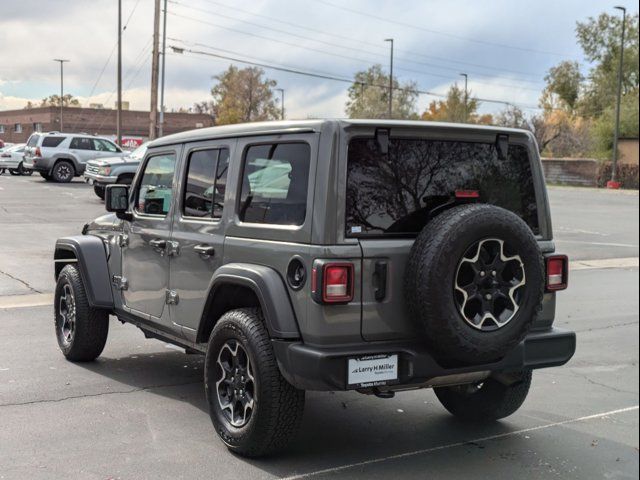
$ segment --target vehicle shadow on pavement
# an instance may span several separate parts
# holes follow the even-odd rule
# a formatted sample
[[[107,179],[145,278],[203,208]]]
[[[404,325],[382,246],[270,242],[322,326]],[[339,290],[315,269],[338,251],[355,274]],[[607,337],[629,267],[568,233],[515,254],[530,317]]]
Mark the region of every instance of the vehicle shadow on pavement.
[[[208,409],[204,393],[203,381],[204,355],[188,355],[178,351],[169,350],[165,352],[141,353],[118,357],[102,356],[94,362],[81,364],[77,364],[94,373],[111,379],[130,388],[122,388],[117,391],[149,391],[176,400],[188,402],[202,411],[208,416]]]
[[[352,392],[307,392],[305,413],[299,435],[283,453],[263,459],[239,459],[271,474],[280,476],[326,468],[330,465],[341,465],[462,442],[467,449],[484,449],[483,444],[465,443],[472,439],[501,434],[518,429],[507,421],[485,425],[470,425],[459,422],[443,409],[429,390],[400,394],[388,401]],[[133,354],[117,358],[104,355],[95,362],[81,365],[85,369],[129,387],[113,389],[119,391],[151,391],[156,395],[188,403],[202,411],[202,421],[209,421],[208,408],[204,393],[203,380],[204,357],[200,355],[187,355],[178,351]],[[212,430],[211,441],[218,442]]]

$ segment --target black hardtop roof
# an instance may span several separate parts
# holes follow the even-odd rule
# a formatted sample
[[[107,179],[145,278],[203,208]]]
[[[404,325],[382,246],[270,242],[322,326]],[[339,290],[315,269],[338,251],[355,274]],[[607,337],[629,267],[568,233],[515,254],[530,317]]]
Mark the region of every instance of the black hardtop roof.
[[[318,132],[329,124],[346,129],[350,127],[369,127],[392,128],[397,127],[427,129],[441,129],[483,133],[502,133],[522,135],[531,135],[527,130],[482,125],[439,122],[400,120],[372,119],[316,119],[312,120],[291,120],[245,123],[196,129],[170,135],[154,140],[149,144],[149,148],[174,144],[201,141],[215,138],[236,137],[258,135]]]

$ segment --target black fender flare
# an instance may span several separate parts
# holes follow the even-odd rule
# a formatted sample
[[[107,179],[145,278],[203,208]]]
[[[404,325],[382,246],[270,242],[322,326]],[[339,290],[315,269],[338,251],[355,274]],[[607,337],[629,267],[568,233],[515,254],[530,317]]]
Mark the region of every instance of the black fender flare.
[[[267,329],[271,338],[288,339],[300,339],[300,334],[295,314],[284,282],[279,273],[270,267],[245,263],[230,263],[220,267],[215,271],[210,285],[208,302],[215,303],[216,291],[220,286],[231,284],[249,288],[255,293],[260,303],[265,320]]]
[[[55,280],[66,263],[77,263],[85,287],[89,303],[92,307],[108,309],[114,309],[114,302],[107,260],[107,252],[103,240],[99,237],[91,235],[83,235],[59,238],[56,242],[54,257],[55,267]]]

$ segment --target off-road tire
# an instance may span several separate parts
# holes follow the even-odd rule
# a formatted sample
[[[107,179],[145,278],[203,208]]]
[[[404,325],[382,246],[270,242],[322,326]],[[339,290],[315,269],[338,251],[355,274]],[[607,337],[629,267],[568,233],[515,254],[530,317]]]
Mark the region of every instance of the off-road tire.
[[[205,389],[211,418],[216,431],[221,439],[232,452],[248,457],[256,457],[272,454],[284,448],[292,439],[298,431],[303,415],[305,394],[288,383],[280,373],[261,310],[256,308],[244,308],[228,311],[218,320],[210,336],[205,363]],[[233,426],[225,416],[219,403],[216,383],[220,375],[220,368],[217,363],[219,353],[227,341],[238,341],[246,352],[252,367],[255,384],[255,408],[245,425],[238,427]]]
[[[525,222],[515,214],[502,208],[485,204],[465,204],[444,212],[428,223],[418,236],[411,250],[405,274],[405,296],[410,315],[421,323],[425,333],[425,341],[436,358],[444,365],[476,364],[497,361],[522,341],[530,329],[541,309],[545,283],[543,258],[533,233]],[[454,284],[459,262],[469,247],[481,239],[498,237],[516,246],[523,262],[527,281],[520,308],[508,323],[494,331],[481,331],[470,326],[460,313],[455,301]]]
[[[94,193],[102,200],[104,200],[105,196],[105,187],[100,185],[101,186],[99,186],[95,184],[93,186]]]
[[[75,174],[75,168],[72,162],[65,160],[59,160],[54,166],[51,172],[51,177],[55,182],[60,183],[66,183],[71,182]]]
[[[106,311],[90,307],[82,279],[79,271],[76,265],[70,264],[64,267],[58,277],[54,299],[54,320],[56,336],[60,348],[67,359],[74,362],[86,362],[94,360],[102,353],[107,339],[109,327],[109,316]],[[75,305],[75,326],[71,342],[64,342],[62,331],[62,319],[60,311],[61,304],[60,300],[66,284],[70,287]]]
[[[462,420],[473,422],[485,422],[494,421],[509,416],[519,409],[524,402],[529,391],[532,379],[532,370],[527,370],[522,373],[522,380],[510,385],[506,385],[494,379],[490,378],[484,381],[479,388],[472,386],[439,387],[434,389],[436,396],[444,407],[452,414]]]

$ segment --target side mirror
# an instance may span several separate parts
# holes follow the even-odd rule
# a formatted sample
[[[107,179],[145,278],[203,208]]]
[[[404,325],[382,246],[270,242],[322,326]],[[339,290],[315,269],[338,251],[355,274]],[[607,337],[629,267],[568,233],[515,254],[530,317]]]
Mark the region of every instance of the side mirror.
[[[105,189],[105,207],[108,212],[114,212],[120,219],[130,220],[131,215],[128,211],[129,205],[129,185],[122,185],[114,184],[112,185],[107,185]]]

